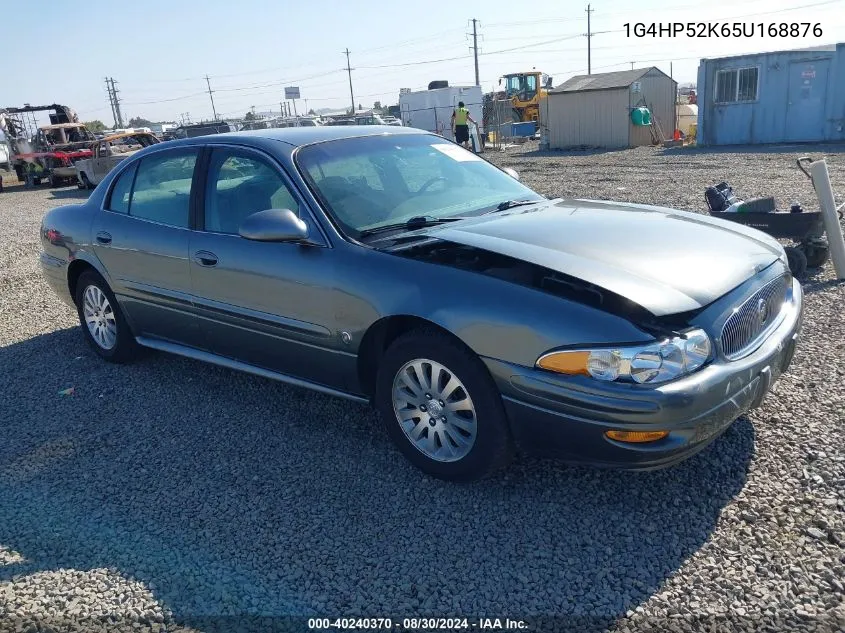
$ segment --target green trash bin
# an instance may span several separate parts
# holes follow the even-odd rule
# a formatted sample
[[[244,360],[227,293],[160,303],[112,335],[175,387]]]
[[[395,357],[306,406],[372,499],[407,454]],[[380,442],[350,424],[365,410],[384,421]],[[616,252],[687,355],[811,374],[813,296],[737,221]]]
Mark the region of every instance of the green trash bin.
[[[633,124],[639,126],[647,126],[651,125],[651,115],[650,110],[646,107],[638,107],[631,110],[631,119]]]

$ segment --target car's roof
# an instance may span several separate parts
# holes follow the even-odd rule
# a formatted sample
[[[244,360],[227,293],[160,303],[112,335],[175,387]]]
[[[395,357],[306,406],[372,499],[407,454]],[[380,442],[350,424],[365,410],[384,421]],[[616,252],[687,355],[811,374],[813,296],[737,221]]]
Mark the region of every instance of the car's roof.
[[[299,146],[326,141],[349,138],[381,135],[426,134],[426,131],[407,127],[372,125],[352,125],[348,126],[316,126],[280,128],[271,128],[213,135],[189,139],[196,142],[223,141],[230,139],[254,138],[276,140],[295,146]]]
[[[65,123],[46,125],[40,127],[39,129],[44,131],[58,129],[64,129],[84,127],[84,123],[75,122],[73,123]]]
[[[117,140],[123,138],[140,136],[155,137],[155,135],[149,132],[130,132],[114,134],[106,136],[98,140],[98,142],[110,141]]]

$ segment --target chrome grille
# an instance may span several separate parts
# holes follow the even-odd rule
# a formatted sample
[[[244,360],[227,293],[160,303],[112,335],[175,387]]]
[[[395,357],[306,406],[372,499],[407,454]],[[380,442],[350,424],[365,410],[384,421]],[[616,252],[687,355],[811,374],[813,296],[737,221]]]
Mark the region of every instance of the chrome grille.
[[[752,351],[781,320],[781,312],[787,293],[791,286],[790,275],[784,275],[765,285],[734,311],[724,324],[720,338],[723,353],[728,360],[735,360]]]

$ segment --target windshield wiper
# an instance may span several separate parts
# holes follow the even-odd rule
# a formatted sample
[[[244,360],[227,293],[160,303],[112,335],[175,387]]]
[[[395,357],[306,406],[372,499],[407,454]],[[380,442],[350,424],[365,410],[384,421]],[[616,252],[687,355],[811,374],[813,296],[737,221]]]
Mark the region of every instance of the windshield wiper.
[[[369,229],[360,232],[359,237],[364,237],[384,232],[395,230],[416,230],[430,226],[434,226],[439,224],[462,220],[467,218],[461,217],[450,217],[438,218],[431,216],[415,216],[402,223],[390,224]]]
[[[545,200],[531,200],[525,199],[523,200],[507,200],[502,202],[497,205],[495,209],[487,212],[488,213],[496,211],[501,211],[509,209],[520,206],[530,205],[539,203]]]

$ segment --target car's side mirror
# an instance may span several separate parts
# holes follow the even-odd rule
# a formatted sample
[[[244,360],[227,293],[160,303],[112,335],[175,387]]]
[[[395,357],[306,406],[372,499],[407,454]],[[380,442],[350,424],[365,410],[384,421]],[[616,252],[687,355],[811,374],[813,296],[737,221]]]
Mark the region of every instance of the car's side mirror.
[[[520,180],[520,176],[518,172],[514,169],[510,167],[505,167],[504,166],[503,171],[516,180]]]
[[[249,240],[269,242],[292,242],[308,240],[308,225],[292,211],[288,209],[270,209],[251,214],[243,220],[239,228],[239,235]]]

